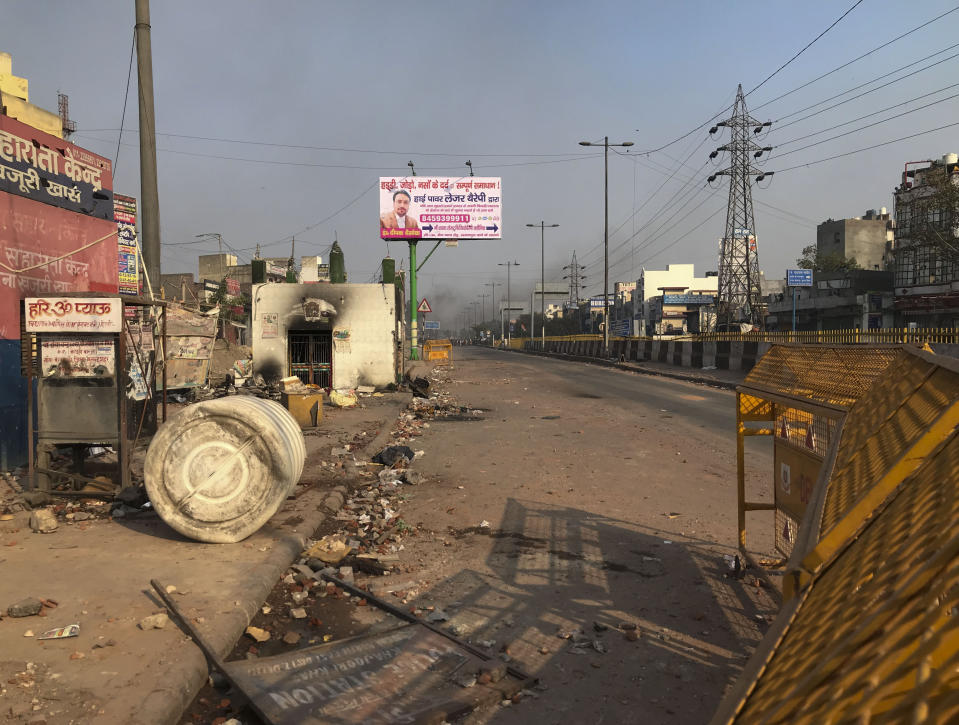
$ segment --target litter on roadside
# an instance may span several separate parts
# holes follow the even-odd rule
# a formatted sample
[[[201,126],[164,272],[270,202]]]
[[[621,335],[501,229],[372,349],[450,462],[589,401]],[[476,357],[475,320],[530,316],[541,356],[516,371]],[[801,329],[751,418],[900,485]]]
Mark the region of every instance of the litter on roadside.
[[[40,640],[60,639],[74,637],[78,636],[80,629],[80,625],[76,623],[67,626],[48,630],[40,634],[36,639]]]

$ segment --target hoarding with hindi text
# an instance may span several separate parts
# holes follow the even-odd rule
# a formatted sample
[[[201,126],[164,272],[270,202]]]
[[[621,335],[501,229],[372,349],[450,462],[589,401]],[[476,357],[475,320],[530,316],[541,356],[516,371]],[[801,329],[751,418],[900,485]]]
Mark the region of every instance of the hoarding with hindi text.
[[[411,176],[407,177],[380,177],[380,235],[382,239],[393,240],[438,239],[501,239],[502,214],[501,209],[501,177],[427,177]]]

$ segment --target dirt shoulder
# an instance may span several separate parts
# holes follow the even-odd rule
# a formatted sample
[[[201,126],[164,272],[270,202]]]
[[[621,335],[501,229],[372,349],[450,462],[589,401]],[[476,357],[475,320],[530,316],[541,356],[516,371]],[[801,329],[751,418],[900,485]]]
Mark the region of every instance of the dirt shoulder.
[[[174,595],[180,606],[222,654],[230,650],[290,562],[294,560],[318,525],[342,504],[345,487],[356,473],[332,455],[333,448],[361,449],[379,439],[409,400],[409,394],[388,394],[381,398],[363,398],[364,408],[326,410],[320,433],[307,435],[308,462],[295,493],[264,528],[240,544],[202,544],[179,536],[150,511],[113,518],[92,499],[57,505],[59,527],[51,534],[32,533],[26,511],[0,522],[0,605],[3,609],[0,621],[0,712],[12,722],[169,722],[175,720],[206,678],[206,665],[199,651],[172,622],[157,630],[137,626],[148,616],[164,610],[149,586],[151,578],[176,588]],[[30,597],[48,600],[41,616],[7,617],[7,607]],[[79,623],[79,635],[66,639],[40,641],[42,631]]]

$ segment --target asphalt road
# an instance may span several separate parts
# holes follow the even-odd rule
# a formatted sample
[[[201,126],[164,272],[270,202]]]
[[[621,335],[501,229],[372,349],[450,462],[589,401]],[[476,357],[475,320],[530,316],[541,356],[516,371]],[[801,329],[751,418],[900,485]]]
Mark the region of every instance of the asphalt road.
[[[723,557],[736,549],[735,395],[730,391],[587,364],[477,348],[454,348],[455,367],[437,387],[449,391],[462,404],[485,411],[480,422],[434,420],[413,445],[425,452],[416,465],[428,478],[423,486],[411,490],[400,516],[433,534],[408,540],[403,558],[422,598],[454,613],[450,621],[475,642],[483,641],[543,679],[549,693],[533,701],[472,716],[473,722],[514,723],[542,722],[705,723],[763,633],[765,616],[775,611],[775,598],[752,578],[737,580],[727,577]],[[769,451],[750,446],[747,485],[750,498],[769,498],[773,466]],[[748,521],[751,549],[759,555],[771,554],[772,520],[766,513]],[[556,634],[579,630],[598,644],[581,653]],[[636,643],[615,628],[622,622],[636,623],[644,634]]]

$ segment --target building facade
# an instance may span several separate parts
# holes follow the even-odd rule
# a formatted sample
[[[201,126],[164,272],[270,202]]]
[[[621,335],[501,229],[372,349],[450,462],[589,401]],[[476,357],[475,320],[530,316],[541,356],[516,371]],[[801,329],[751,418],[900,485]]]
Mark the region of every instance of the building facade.
[[[897,326],[959,328],[959,209],[956,204],[955,192],[941,191],[947,183],[955,190],[959,185],[959,154],[944,155],[939,161],[919,162],[926,165],[909,170],[913,163],[907,164],[899,186],[894,190],[896,222],[894,258]]]
[[[885,270],[887,250],[893,234],[893,223],[885,207],[877,211],[870,209],[861,217],[836,220],[828,219],[817,226],[817,249],[820,257],[837,255],[843,258],[853,258],[863,270]]]
[[[7,470],[26,463],[26,418],[27,382],[21,371],[20,310],[23,298],[86,291],[118,293],[120,269],[111,161],[63,140],[59,116],[29,104],[26,80],[12,75],[10,55],[0,54],[0,229],[0,470]]]
[[[855,270],[814,273],[813,287],[795,289],[795,315],[797,331],[875,329],[891,328],[895,324],[894,313],[893,273],[889,271]],[[791,330],[793,317],[793,295],[788,287],[784,292],[772,294],[768,297],[768,305],[765,323],[768,330]]]

